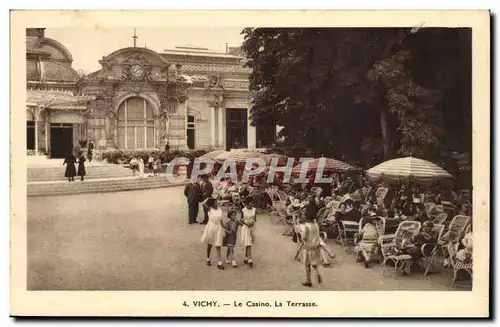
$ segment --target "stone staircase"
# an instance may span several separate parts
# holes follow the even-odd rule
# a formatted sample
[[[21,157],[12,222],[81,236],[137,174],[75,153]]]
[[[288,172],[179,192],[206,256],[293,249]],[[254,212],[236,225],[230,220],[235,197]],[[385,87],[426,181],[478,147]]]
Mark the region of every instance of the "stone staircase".
[[[122,165],[104,164],[99,165],[86,165],[86,174],[85,179],[92,180],[90,179],[121,178],[129,177],[132,175],[132,171]],[[28,167],[27,172],[27,182],[52,181],[68,181],[64,176],[66,166],[52,166],[50,167]]]
[[[27,197],[41,196],[62,195],[69,195],[89,193],[98,193],[117,192],[134,190],[151,189],[183,185],[187,184],[187,179],[180,182],[172,182],[168,180],[165,174],[158,177],[151,177],[135,178],[131,177],[119,178],[93,179],[82,181],[77,179],[73,182],[63,181],[53,181],[31,182],[27,183]]]
[[[65,167],[58,162],[57,164],[28,166],[27,171],[27,196],[31,197],[36,196],[66,195],[90,193],[100,193],[159,188],[182,185],[186,185],[187,181],[179,182],[168,181],[166,173],[162,173],[159,177],[148,177],[148,172],[147,167],[143,178],[136,177],[132,177],[132,171],[122,165],[95,163],[86,166],[86,174],[85,179],[82,183],[77,175],[74,182],[70,182],[64,177]]]

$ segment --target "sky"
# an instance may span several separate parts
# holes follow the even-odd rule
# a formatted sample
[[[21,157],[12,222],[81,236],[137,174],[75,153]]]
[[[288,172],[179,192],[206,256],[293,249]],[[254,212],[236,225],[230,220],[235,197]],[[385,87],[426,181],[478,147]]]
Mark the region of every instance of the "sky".
[[[121,48],[133,46],[134,27],[126,28],[100,28],[46,28],[45,36],[56,40],[61,43],[70,51],[74,60],[72,66],[75,70],[87,73],[99,70],[102,66],[97,62],[103,57]],[[158,52],[162,52],[166,49],[172,49],[178,46],[200,46],[216,52],[225,52],[225,42],[230,46],[241,46],[244,36],[239,34],[243,28],[229,27],[209,27],[205,28],[191,27],[174,28],[170,27],[146,28],[136,27],[137,38],[137,46],[145,47]]]

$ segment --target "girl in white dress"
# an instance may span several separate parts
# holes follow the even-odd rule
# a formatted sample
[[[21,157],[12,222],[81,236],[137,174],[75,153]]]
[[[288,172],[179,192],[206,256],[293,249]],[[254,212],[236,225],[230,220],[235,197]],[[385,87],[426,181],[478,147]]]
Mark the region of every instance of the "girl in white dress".
[[[213,246],[215,246],[217,259],[217,269],[224,269],[224,265],[222,263],[221,248],[225,234],[225,230],[222,223],[222,210],[217,206],[217,202],[214,198],[210,197],[206,201],[206,205],[209,209],[208,214],[209,219],[206,225],[202,237],[200,241],[207,244],[207,256],[206,263],[209,267],[211,264],[211,251]]]
[[[256,210],[253,206],[253,204],[250,199],[246,199],[245,206],[242,210],[243,215],[242,216],[240,237],[239,238],[242,242],[245,247],[245,252],[244,263],[252,268],[253,266],[251,247],[255,241],[255,232],[256,214]]]

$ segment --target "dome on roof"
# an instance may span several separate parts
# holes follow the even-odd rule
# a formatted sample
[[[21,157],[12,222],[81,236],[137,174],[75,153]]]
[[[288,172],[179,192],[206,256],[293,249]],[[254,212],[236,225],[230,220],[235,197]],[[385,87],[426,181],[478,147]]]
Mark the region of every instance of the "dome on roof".
[[[51,61],[27,61],[27,80],[35,81],[42,80],[44,81],[74,83],[78,80],[79,77],[77,72],[73,69],[67,66],[57,62]]]
[[[42,70],[42,78],[47,81],[66,82],[76,82],[78,79],[78,73],[73,69],[57,62],[47,61],[45,62],[41,62]]]

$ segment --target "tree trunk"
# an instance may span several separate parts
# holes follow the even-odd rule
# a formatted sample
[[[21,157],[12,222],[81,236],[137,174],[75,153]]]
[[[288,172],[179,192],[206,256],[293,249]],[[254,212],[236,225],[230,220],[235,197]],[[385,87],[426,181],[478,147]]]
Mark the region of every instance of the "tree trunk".
[[[380,110],[380,125],[382,138],[383,148],[383,160],[387,160],[391,157],[392,153],[390,137],[389,134],[386,109],[382,108]]]

